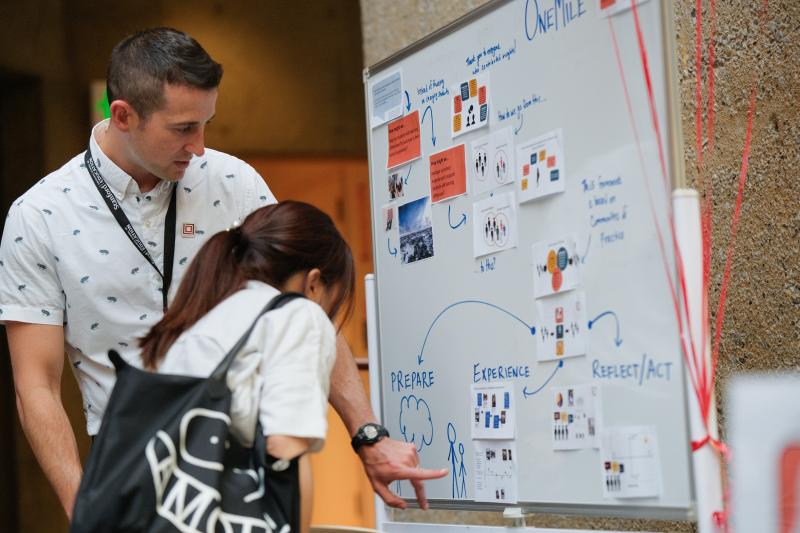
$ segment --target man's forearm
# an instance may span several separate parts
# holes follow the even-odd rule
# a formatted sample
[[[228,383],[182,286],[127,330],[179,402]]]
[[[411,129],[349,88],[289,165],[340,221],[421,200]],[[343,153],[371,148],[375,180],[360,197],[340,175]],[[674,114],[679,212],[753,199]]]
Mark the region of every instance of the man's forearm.
[[[56,493],[70,521],[82,474],[82,469],[75,436],[61,401],[47,389],[26,391],[24,398],[17,397],[17,403],[21,424],[37,460]]]
[[[354,435],[360,426],[368,422],[378,422],[373,412],[356,364],[348,344],[341,333],[337,338],[337,348],[336,359],[331,377],[331,384],[329,400],[347,428],[350,435]]]

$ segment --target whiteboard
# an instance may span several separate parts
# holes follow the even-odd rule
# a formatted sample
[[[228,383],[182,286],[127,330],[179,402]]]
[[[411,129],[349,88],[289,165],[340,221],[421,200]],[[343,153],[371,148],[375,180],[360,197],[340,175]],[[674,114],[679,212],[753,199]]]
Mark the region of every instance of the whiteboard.
[[[485,498],[511,471],[487,467],[490,451],[474,436],[497,429],[498,408],[477,404],[487,386],[511,394],[500,432],[513,431],[516,505],[535,511],[676,519],[691,517],[693,503],[683,364],[669,279],[676,279],[668,219],[671,187],[659,164],[659,144],[652,124],[632,10],[622,10],[611,18],[627,83],[623,85],[607,19],[596,0],[519,0],[491,3],[364,72],[367,114],[374,118],[368,133],[381,390],[381,417],[392,436],[416,444],[423,467],[450,469],[450,476],[425,483],[433,507],[491,510],[511,506],[506,500]],[[653,95],[668,177],[682,168],[672,155],[679,132],[674,118],[675,102],[668,75],[672,63],[668,7],[651,0],[639,3],[638,11],[652,79]],[[388,171],[390,127],[395,136],[402,119],[419,125],[420,158]],[[462,145],[466,171],[466,194],[434,203],[433,197],[458,191],[438,178],[442,151]],[[628,467],[624,495],[620,490],[608,457],[623,458]],[[593,410],[567,409],[567,391],[573,387],[581,403],[591,390]],[[487,117],[465,115],[468,102],[488,106]],[[391,486],[413,504],[411,485],[397,482]],[[648,443],[621,453],[620,439]],[[374,120],[388,109],[400,119]],[[580,435],[583,448],[564,450],[555,447],[574,445]],[[504,148],[506,167],[499,165],[498,147]],[[460,173],[448,172],[457,185]],[[487,170],[496,182],[486,184]],[[587,410],[594,426],[587,428]]]

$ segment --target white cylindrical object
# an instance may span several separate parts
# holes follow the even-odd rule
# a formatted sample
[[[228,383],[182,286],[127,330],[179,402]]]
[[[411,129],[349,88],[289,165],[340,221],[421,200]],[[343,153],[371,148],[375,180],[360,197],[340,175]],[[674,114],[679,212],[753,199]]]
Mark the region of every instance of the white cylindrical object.
[[[365,276],[366,317],[367,327],[368,364],[370,395],[370,400],[373,412],[382,425],[380,399],[379,346],[378,341],[376,285],[375,275],[371,273]],[[376,493],[374,497],[375,503],[375,529],[382,531],[384,525],[388,520],[386,507],[382,499]]]
[[[675,189],[673,193],[673,209],[676,238],[681,257],[675,260],[682,260],[686,290],[686,307],[680,289],[680,283],[676,284],[681,302],[680,310],[684,326],[685,346],[691,350],[690,339],[694,341],[694,345],[700,366],[704,361],[710,375],[711,356],[710,351],[710,339],[706,340],[704,353],[701,349],[703,326],[703,258],[702,239],[698,193],[693,189]],[[716,533],[720,531],[714,519],[714,513],[723,511],[723,505],[720,457],[709,443],[692,453],[698,528],[699,533]],[[699,404],[690,380],[687,384],[687,400],[690,422],[691,439],[696,442],[701,441],[709,435],[713,439],[718,439],[717,417],[712,384],[711,403],[707,429],[703,421]],[[686,316],[685,307],[689,308],[689,317]]]

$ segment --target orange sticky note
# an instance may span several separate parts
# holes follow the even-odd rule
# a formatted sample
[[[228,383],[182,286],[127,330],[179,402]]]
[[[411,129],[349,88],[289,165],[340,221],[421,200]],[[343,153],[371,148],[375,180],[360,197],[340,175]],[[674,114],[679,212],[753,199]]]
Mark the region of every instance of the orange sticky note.
[[[454,113],[461,113],[462,111],[462,103],[461,96],[457,94],[454,98]]]
[[[528,180],[527,178],[523,178],[521,182],[521,190],[525,191],[528,187]]]
[[[554,167],[556,164],[556,156],[552,155],[554,156],[549,156],[547,159],[547,167],[550,168]]]
[[[538,157],[539,161],[543,161],[545,160],[546,152],[545,150],[541,150]]]
[[[429,159],[429,169],[431,198],[432,202],[436,202],[466,193],[466,178],[465,145],[461,144],[440,152],[431,155]]]
[[[453,118],[453,131],[456,132],[460,131],[461,127],[461,115],[459,114],[460,115],[455,115]]]
[[[477,79],[474,78],[469,81],[469,85],[470,97],[473,98],[478,95],[477,94]]]
[[[398,166],[418,158],[421,156],[419,113],[416,109],[413,113],[397,119],[388,124],[388,148],[387,169]]]

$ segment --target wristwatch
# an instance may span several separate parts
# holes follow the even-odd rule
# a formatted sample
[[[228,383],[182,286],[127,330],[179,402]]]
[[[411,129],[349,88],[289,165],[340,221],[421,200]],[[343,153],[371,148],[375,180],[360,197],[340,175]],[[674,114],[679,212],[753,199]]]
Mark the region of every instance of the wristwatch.
[[[352,448],[357,452],[360,447],[364,445],[371,445],[377,443],[381,438],[390,436],[388,430],[381,425],[374,423],[366,423],[359,428],[351,441]]]

